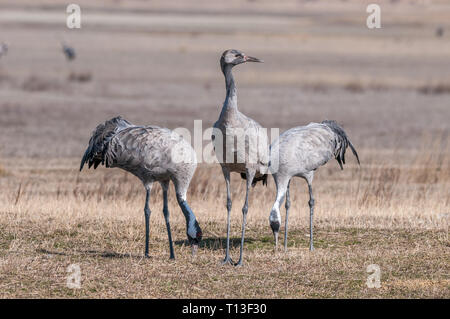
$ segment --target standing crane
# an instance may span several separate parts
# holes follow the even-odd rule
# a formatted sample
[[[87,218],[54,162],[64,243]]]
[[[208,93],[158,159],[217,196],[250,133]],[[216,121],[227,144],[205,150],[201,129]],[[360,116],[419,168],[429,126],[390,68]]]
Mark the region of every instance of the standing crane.
[[[436,37],[442,37],[444,34],[444,30],[443,26],[439,26],[436,30],[435,33]]]
[[[212,139],[218,160],[221,165],[226,184],[227,192],[227,231],[226,254],[222,264],[233,263],[229,253],[230,229],[230,215],[232,203],[230,189],[230,173],[235,172],[240,173],[242,178],[246,180],[246,192],[245,203],[242,209],[243,216],[241,240],[239,261],[234,265],[241,266],[243,261],[243,249],[245,234],[246,219],[248,210],[248,201],[250,185],[254,186],[259,180],[265,185],[267,181],[268,157],[267,132],[255,121],[239,112],[237,104],[237,91],[232,72],[232,68],[237,65],[247,62],[264,62],[261,60],[247,55],[237,50],[232,49],[224,52],[221,57],[220,62],[221,69],[225,77],[226,87],[226,96],[219,119],[214,125]],[[236,141],[241,141],[243,147],[238,147]]]
[[[76,57],[75,49],[72,47],[63,42],[61,43],[62,47],[62,50],[65,55],[67,60],[70,61],[74,60]]]
[[[281,222],[280,207],[284,198],[286,198],[285,206],[286,210],[284,247],[287,251],[288,220],[290,201],[289,186],[292,177],[297,176],[305,179],[308,185],[310,199],[308,203],[310,208],[310,251],[314,250],[313,237],[313,217],[315,200],[313,196],[312,185],[315,170],[326,163],[333,157],[337,160],[342,170],[345,163],[345,151],[349,145],[359,164],[359,158],[355,149],[342,128],[334,121],[326,121],[319,123],[311,123],[306,126],[301,126],[293,128],[283,133],[272,144],[270,148],[270,170],[275,180],[277,192],[276,199],[271,211],[269,219],[275,240],[276,249],[278,245],[278,234]]]
[[[6,43],[2,42],[0,44],[0,59],[2,56],[6,56],[8,52],[8,45]]]
[[[194,214],[186,201],[186,193],[197,164],[195,153],[190,144],[185,141],[180,135],[168,129],[155,126],[136,126],[119,116],[97,126],[90,139],[89,144],[81,161],[80,172],[86,162],[90,168],[93,164],[94,170],[100,164],[110,167],[119,167],[133,174],[141,180],[146,190],[146,196],[144,212],[145,220],[145,256],[149,258],[149,220],[151,212],[149,207],[150,195],[153,182],[159,182],[163,190],[163,212],[167,228],[170,252],[170,259],[175,259],[169,220],[168,199],[168,189],[170,181],[174,183],[177,201],[186,219],[187,236],[192,248],[192,253],[195,254],[202,237],[202,232]]]

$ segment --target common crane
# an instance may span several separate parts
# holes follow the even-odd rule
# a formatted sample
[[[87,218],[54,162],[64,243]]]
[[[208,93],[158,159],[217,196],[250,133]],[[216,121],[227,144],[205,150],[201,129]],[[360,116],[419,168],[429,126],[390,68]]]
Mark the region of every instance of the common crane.
[[[61,43],[63,52],[65,55],[67,60],[70,61],[74,60],[76,57],[75,49],[72,47],[63,42]]]
[[[2,42],[0,44],[0,57],[5,56],[7,55],[8,51],[8,45],[6,43]]]
[[[444,35],[444,31],[445,31],[443,27],[444,26],[440,26],[436,29],[435,33],[436,37],[442,37]]]
[[[242,178],[246,180],[246,192],[245,203],[242,209],[243,216],[241,240],[239,261],[234,265],[241,266],[243,261],[243,251],[250,185],[254,186],[258,181],[267,182],[268,156],[267,133],[262,128],[260,124],[250,118],[239,112],[237,102],[237,92],[235,82],[232,73],[232,68],[237,65],[247,62],[263,62],[262,60],[249,56],[237,50],[232,49],[224,52],[221,57],[220,62],[221,69],[225,77],[226,89],[226,96],[219,119],[214,125],[212,139],[217,157],[221,165],[226,184],[227,192],[227,231],[226,254],[222,264],[233,263],[229,253],[230,237],[230,215],[232,204],[230,189],[230,173],[235,172],[240,173]],[[245,142],[244,148],[237,145],[239,140]]]
[[[342,128],[334,121],[326,121],[319,123],[311,123],[306,126],[301,126],[290,129],[279,136],[272,144],[270,148],[270,170],[275,181],[277,192],[275,201],[271,210],[269,219],[275,240],[275,247],[278,247],[278,234],[281,222],[280,207],[284,198],[286,198],[285,206],[286,210],[284,246],[287,250],[288,219],[290,204],[289,186],[292,177],[297,176],[305,179],[308,185],[310,199],[308,203],[310,208],[310,250],[314,250],[313,237],[313,226],[314,200],[312,188],[312,183],[315,170],[326,163],[333,157],[337,160],[342,170],[345,163],[345,152],[348,146],[349,146],[356,158],[359,165],[359,158],[355,149]]]
[[[186,193],[197,164],[194,150],[180,135],[168,129],[155,126],[136,126],[119,116],[97,126],[90,139],[89,144],[81,161],[80,172],[86,162],[90,168],[93,164],[94,169],[101,164],[107,167],[119,167],[133,174],[141,180],[146,190],[146,196],[144,212],[145,220],[145,256],[149,258],[149,220],[151,212],[149,205],[151,188],[154,182],[159,182],[163,190],[163,212],[167,228],[170,252],[170,259],[175,259],[169,220],[168,199],[168,189],[170,181],[174,183],[177,201],[186,219],[187,236],[192,248],[192,253],[194,254],[202,237],[202,232],[194,214],[186,201]]]

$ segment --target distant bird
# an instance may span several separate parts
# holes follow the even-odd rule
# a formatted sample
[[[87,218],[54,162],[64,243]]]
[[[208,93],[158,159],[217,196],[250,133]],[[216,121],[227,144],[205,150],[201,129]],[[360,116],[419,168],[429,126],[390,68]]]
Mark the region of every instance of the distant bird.
[[[437,28],[435,33],[437,37],[442,37],[444,34],[444,28],[441,26],[440,26]]]
[[[232,203],[230,189],[230,172],[236,172],[241,174],[241,177],[247,181],[245,203],[242,209],[243,216],[240,255],[239,261],[234,265],[241,266],[243,259],[243,249],[245,234],[246,219],[248,210],[248,201],[250,185],[254,186],[258,181],[267,182],[268,154],[267,132],[255,121],[239,112],[237,104],[237,92],[232,72],[232,68],[237,65],[247,62],[264,62],[261,60],[247,55],[237,50],[227,50],[222,55],[220,61],[221,69],[225,77],[226,87],[226,96],[219,119],[214,125],[212,139],[218,160],[221,165],[227,188],[227,236],[226,253],[223,264],[232,263],[229,252],[230,230],[230,215]],[[237,145],[239,140],[243,142],[241,146]]]
[[[65,55],[67,60],[70,61],[74,60],[76,57],[75,49],[72,47],[63,42],[61,43],[63,52]]]
[[[271,211],[269,219],[275,240],[275,247],[278,247],[278,235],[281,221],[280,206],[286,197],[285,209],[286,207],[284,248],[287,250],[288,219],[290,204],[289,186],[292,177],[297,176],[305,179],[308,185],[310,200],[309,198],[310,216],[310,250],[314,250],[313,239],[313,217],[315,200],[313,196],[312,185],[315,170],[329,161],[333,157],[337,160],[342,170],[345,163],[345,151],[349,145],[359,164],[359,158],[355,149],[342,128],[334,121],[324,121],[321,123],[311,123],[306,126],[301,126],[293,128],[283,133],[272,144],[270,148],[270,170],[275,180],[277,192],[276,199]]]
[[[6,43],[2,42],[0,44],[0,57],[5,56],[7,55],[8,51],[8,45]]]
[[[93,164],[95,169],[100,164],[110,167],[119,167],[131,173],[140,179],[146,189],[146,198],[144,211],[145,221],[145,256],[149,257],[149,220],[151,212],[149,207],[150,195],[153,182],[160,182],[162,187],[164,204],[163,209],[168,235],[170,252],[170,259],[175,259],[169,221],[168,198],[168,189],[170,181],[174,183],[177,201],[186,219],[187,236],[192,248],[192,253],[195,254],[202,237],[202,232],[194,214],[186,201],[186,193],[196,168],[196,160],[195,153],[190,144],[185,141],[180,135],[168,129],[155,126],[136,126],[119,116],[97,126],[90,139],[88,147],[81,161],[80,172],[86,162],[90,168]]]

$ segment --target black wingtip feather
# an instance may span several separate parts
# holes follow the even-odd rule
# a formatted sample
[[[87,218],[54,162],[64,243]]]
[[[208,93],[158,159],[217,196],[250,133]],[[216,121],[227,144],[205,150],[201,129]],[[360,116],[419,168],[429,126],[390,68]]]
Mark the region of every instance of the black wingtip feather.
[[[255,187],[258,182],[261,181],[263,185],[263,186],[267,186],[267,180],[268,174],[264,174],[264,175],[257,177],[254,178],[252,182],[252,187]],[[247,179],[245,173],[240,173],[241,178],[245,180]]]
[[[359,166],[360,164],[360,162],[359,157],[354,147],[350,141],[349,140],[349,145],[352,151],[352,152],[356,158],[358,163]]]
[[[339,144],[336,144],[335,157],[339,164],[342,170],[345,163],[345,152],[348,146],[349,146],[355,156],[360,166],[360,162],[359,157],[354,147],[348,138],[344,130],[335,121],[331,120],[326,120],[321,123],[326,125],[336,134]]]
[[[93,132],[89,142],[88,148],[86,150],[81,161],[80,168],[80,172],[83,168],[84,164],[88,163],[88,168],[91,168],[93,164],[95,170],[100,164],[105,165],[105,155],[107,151],[109,142],[116,133],[128,127],[132,126],[132,124],[120,116],[117,116],[103,123],[99,124]],[[106,167],[110,166],[108,161]]]

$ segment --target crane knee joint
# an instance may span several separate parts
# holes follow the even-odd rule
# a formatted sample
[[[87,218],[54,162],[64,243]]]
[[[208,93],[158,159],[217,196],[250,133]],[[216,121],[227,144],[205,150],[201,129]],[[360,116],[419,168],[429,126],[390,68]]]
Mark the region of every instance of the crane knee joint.
[[[231,199],[228,199],[227,202],[226,206],[228,211],[231,211],[232,207],[232,203]]]

